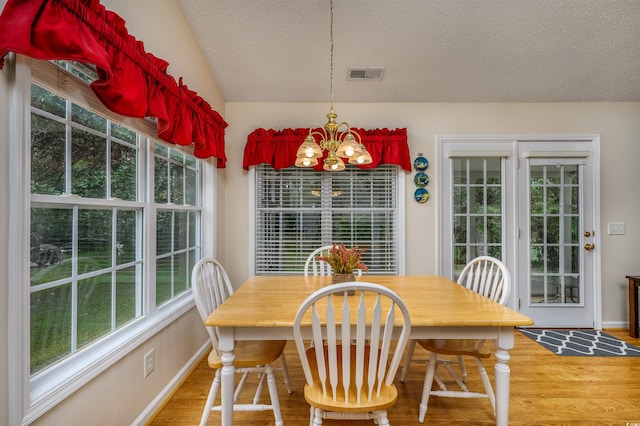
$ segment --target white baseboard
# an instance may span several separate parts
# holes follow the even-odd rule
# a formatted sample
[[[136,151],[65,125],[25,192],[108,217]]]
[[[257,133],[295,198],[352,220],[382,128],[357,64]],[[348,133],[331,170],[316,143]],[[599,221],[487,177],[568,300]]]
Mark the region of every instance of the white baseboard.
[[[602,324],[603,329],[620,329],[629,328],[629,324],[628,321],[610,321],[608,322],[603,322],[603,326]]]
[[[211,348],[211,344],[208,340],[179,371],[161,392],[157,395],[132,424],[132,426],[139,426],[143,425],[150,420],[153,415],[156,414],[163,404],[174,392],[181,384],[186,377],[203,357]]]

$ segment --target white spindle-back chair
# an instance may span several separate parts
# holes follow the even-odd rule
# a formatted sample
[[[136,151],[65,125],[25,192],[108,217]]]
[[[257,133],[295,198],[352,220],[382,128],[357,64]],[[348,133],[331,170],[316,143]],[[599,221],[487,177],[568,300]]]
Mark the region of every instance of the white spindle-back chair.
[[[327,286],[315,292],[302,303],[295,316],[293,333],[306,381],[304,390],[305,398],[310,404],[310,425],[321,425],[323,418],[352,419],[375,419],[379,425],[388,425],[387,409],[395,404],[397,397],[397,390],[393,382],[398,367],[409,335],[411,324],[407,309],[397,294],[381,285],[363,282],[349,282]],[[400,327],[395,347],[392,352],[393,326]],[[313,347],[305,347],[304,341],[310,338],[314,341]],[[354,295],[347,295],[350,290],[356,291]]]
[[[272,363],[279,360],[288,393],[292,392],[286,363],[283,353],[286,341],[241,341],[236,343],[234,364],[235,372],[242,375],[234,395],[234,411],[258,411],[273,410],[276,425],[283,425]],[[197,309],[203,320],[228,298],[234,291],[226,272],[217,260],[210,258],[204,258],[197,262],[192,271],[192,291]],[[202,415],[200,425],[205,426],[211,411],[221,411],[220,405],[214,405],[217,393],[220,387],[220,374],[222,366],[221,355],[218,349],[218,330],[214,327],[206,327],[210,337],[212,348],[208,358],[209,366],[216,370]],[[257,373],[260,378],[251,404],[236,404],[249,373]],[[271,401],[270,405],[258,403],[263,387],[266,379]]]
[[[430,352],[419,411],[419,421],[422,423],[426,414],[429,396],[437,396],[467,398],[488,398],[495,414],[495,396],[488,376],[481,359],[491,357],[491,352],[484,339],[478,340],[465,340],[459,339],[443,340],[427,339],[425,340],[413,340],[409,342],[404,364],[401,375],[401,381],[405,381],[410,362],[414,361],[413,354],[416,343]],[[488,256],[479,256],[466,265],[458,279],[458,283],[500,304],[506,303],[511,287],[510,275],[505,265],[498,259]],[[484,392],[472,392],[467,387],[467,373],[463,358],[465,356],[473,357],[481,378],[484,388]],[[438,376],[436,370],[439,365],[443,365],[460,390],[449,390],[444,380]],[[434,380],[438,383],[439,390],[432,390],[432,385]],[[453,370],[452,362],[458,363],[459,371]],[[445,358],[438,355],[453,355],[455,359]]]

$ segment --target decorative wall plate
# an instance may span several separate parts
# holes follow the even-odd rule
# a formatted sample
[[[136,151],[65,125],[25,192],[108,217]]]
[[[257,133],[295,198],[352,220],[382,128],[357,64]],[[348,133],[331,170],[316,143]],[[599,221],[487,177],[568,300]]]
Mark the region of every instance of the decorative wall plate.
[[[424,156],[423,158],[422,153],[419,153],[417,158],[415,159],[414,164],[414,168],[419,171],[423,171],[427,169],[428,167],[428,161]]]
[[[426,173],[422,172],[418,172],[414,177],[414,182],[417,187],[425,187],[428,183],[429,181],[429,177]]]
[[[414,197],[417,202],[420,203],[424,203],[428,200],[429,196],[429,192],[427,189],[423,188],[418,188],[414,193]]]

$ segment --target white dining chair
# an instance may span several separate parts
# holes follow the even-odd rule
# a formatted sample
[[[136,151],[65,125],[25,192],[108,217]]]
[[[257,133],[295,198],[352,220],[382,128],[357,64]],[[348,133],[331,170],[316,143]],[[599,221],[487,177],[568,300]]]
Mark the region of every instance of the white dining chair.
[[[234,351],[235,357],[234,364],[236,373],[242,376],[238,383],[234,395],[234,411],[260,411],[273,410],[276,425],[283,424],[272,363],[279,361],[288,393],[292,393],[286,361],[283,352],[287,341],[238,341]],[[234,292],[226,272],[217,260],[210,258],[204,258],[197,262],[192,271],[192,291],[197,309],[203,321]],[[212,411],[221,411],[220,405],[215,405],[216,396],[220,386],[220,376],[222,367],[221,354],[218,348],[218,330],[214,327],[206,327],[211,341],[212,349],[208,357],[208,365],[215,370],[215,376],[211,385],[201,419],[200,426],[206,425],[209,416]],[[258,373],[258,383],[251,404],[236,404],[238,398],[250,373]],[[260,397],[266,379],[272,404],[259,404]]]
[[[413,356],[416,343],[429,352],[418,419],[421,424],[424,420],[430,396],[469,398],[488,398],[495,415],[495,396],[487,373],[481,360],[491,356],[491,351],[484,340],[452,339],[424,339],[422,340],[412,340],[408,343],[404,364],[401,375],[401,382],[405,381],[410,363],[415,361]],[[510,275],[505,265],[498,259],[488,256],[479,256],[467,264],[461,273],[458,283],[500,304],[506,303],[511,287]],[[464,361],[464,356],[473,357],[484,387],[484,392],[474,392],[469,390],[467,386],[467,373]],[[459,389],[454,390],[448,389],[445,381],[438,374],[436,369],[443,366]],[[439,390],[431,390],[434,379],[438,385]],[[455,364],[459,365],[457,371],[451,366]]]
[[[305,377],[304,396],[310,407],[310,425],[321,425],[324,418],[348,420],[372,419],[379,425],[389,425],[387,410],[395,404],[398,394],[393,381],[409,336],[411,324],[407,308],[397,294],[381,285],[364,282],[346,282],[327,286],[313,293],[299,307],[294,320],[293,334]],[[392,349],[392,332],[395,325],[402,323],[394,351]],[[305,346],[303,331],[309,328],[314,345],[310,347]],[[354,295],[349,296],[349,291],[355,291]]]
[[[328,276],[334,274],[332,269],[327,262],[321,261],[316,258],[319,256],[326,255],[328,251],[332,249],[334,245],[328,245],[317,248],[307,257],[304,268],[304,276]],[[362,270],[358,269],[353,271],[356,276],[362,276]]]

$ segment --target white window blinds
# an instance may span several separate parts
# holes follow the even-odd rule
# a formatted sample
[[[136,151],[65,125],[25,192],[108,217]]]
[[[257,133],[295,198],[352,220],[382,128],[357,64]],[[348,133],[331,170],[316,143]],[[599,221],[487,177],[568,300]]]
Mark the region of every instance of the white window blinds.
[[[368,249],[362,257],[371,274],[398,274],[398,166],[382,166],[375,169],[364,170],[348,166],[345,171],[330,173],[297,168],[274,170],[270,165],[258,165],[256,169],[256,201],[255,270],[257,275],[282,274],[302,274],[305,260],[314,249],[324,245],[343,243],[348,247],[357,246]]]

